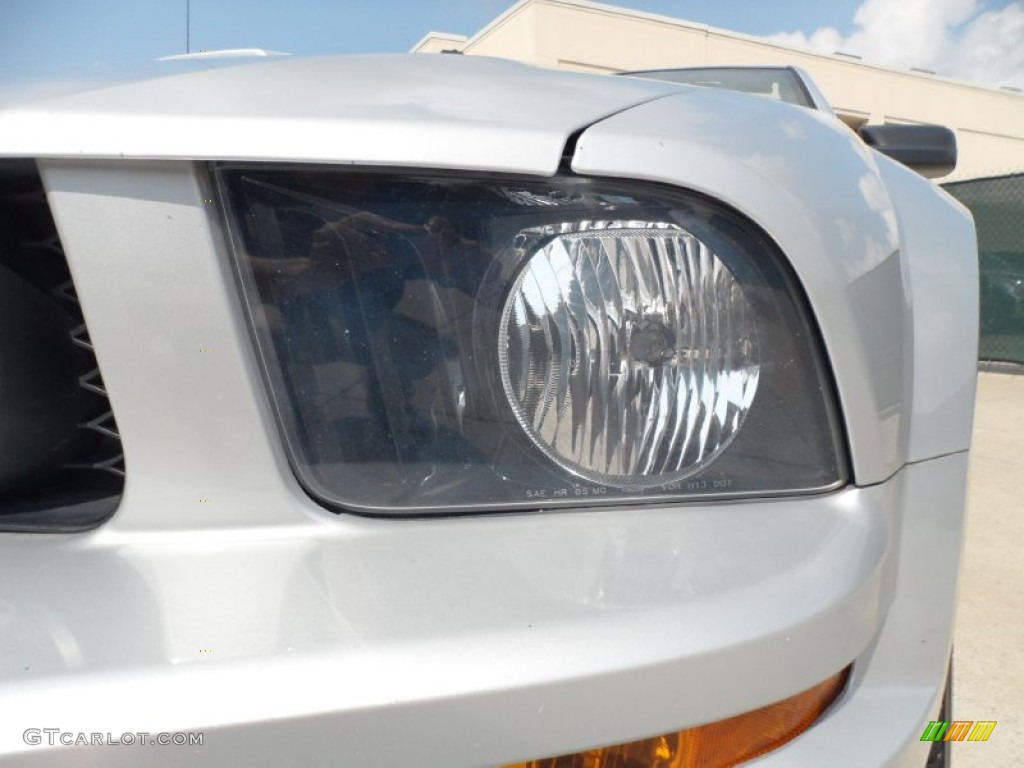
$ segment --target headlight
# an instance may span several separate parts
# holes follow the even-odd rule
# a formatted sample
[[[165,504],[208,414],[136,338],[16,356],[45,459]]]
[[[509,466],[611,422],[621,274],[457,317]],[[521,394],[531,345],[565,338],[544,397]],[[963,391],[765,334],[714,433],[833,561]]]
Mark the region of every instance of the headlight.
[[[216,169],[248,313],[295,472],[312,495],[333,506],[371,512],[419,513],[674,499],[690,496],[794,493],[831,489],[843,482],[843,461],[827,372],[798,288],[777,251],[752,225],[725,208],[695,195],[652,185],[568,177],[540,181],[227,166]]]

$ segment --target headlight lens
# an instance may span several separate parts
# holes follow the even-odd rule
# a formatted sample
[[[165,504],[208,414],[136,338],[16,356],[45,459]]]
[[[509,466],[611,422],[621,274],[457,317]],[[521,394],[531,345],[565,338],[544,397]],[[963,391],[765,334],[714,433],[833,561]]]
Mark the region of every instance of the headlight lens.
[[[367,512],[410,514],[818,491],[843,483],[843,461],[830,384],[801,295],[778,252],[749,222],[710,200],[659,186],[571,177],[541,180],[475,179],[456,176],[222,166],[215,171],[226,209],[236,266],[255,340],[296,474],[313,496],[332,506]]]
[[[756,333],[743,289],[727,266],[703,243],[683,229],[654,222],[639,225],[612,221],[595,228],[580,221],[580,231],[553,235],[530,257],[508,293],[497,339],[504,390],[519,422],[534,442],[558,464],[589,481],[628,489],[663,485],[690,475],[721,452],[737,434],[756,394],[759,373]]]

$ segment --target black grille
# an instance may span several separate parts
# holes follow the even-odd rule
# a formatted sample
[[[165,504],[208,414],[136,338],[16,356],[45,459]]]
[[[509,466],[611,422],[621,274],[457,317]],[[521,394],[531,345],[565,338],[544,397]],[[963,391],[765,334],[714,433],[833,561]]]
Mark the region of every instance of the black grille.
[[[32,442],[40,460],[22,472],[1,474],[6,480],[0,487],[0,530],[79,530],[98,524],[115,510],[123,488],[125,472],[124,458],[117,426],[64,253],[37,170],[33,161],[6,161],[0,164],[0,268],[8,285],[32,297],[25,305],[33,307],[33,314],[22,321],[9,309],[0,332],[9,336],[34,332],[25,326],[38,322],[37,307],[48,317],[58,318],[60,336],[33,334],[33,344],[0,345],[1,352],[13,358],[29,347],[40,363],[0,359],[8,368],[44,368],[69,381],[63,383],[47,381],[47,400],[24,405],[37,415],[26,416],[17,401],[18,382],[6,392],[0,406],[7,411],[0,423],[6,448],[0,452],[0,460],[17,462],[19,441]],[[38,434],[49,429],[57,436],[49,454],[38,446]],[[33,419],[46,421],[54,410],[67,414],[63,426],[37,425]],[[46,355],[66,359],[67,365],[46,367],[43,361]],[[51,385],[55,391],[66,393],[55,409]],[[5,418],[9,414],[19,414],[17,418]]]

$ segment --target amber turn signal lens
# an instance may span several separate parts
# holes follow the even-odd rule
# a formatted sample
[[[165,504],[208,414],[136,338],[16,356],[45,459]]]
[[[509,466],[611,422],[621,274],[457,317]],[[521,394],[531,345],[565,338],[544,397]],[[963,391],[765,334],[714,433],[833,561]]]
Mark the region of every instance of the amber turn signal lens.
[[[837,697],[845,686],[849,672],[848,668],[833,677],[791,698],[724,720],[662,736],[573,754],[507,765],[503,768],[729,768],[778,748],[805,731]]]

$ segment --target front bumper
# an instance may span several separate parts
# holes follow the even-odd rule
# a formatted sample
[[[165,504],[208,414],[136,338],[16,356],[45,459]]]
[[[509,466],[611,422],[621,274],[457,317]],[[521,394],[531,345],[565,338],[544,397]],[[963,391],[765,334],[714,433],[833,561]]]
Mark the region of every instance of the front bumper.
[[[0,615],[5,626],[0,657],[0,754],[24,765],[139,764],[251,765],[484,766],[622,742],[733,716],[807,689],[853,662],[849,688],[819,722],[797,740],[755,763],[760,766],[923,765],[927,745],[918,740],[941,695],[949,652],[968,456],[957,454],[906,467],[883,484],[804,499],[420,521],[331,518],[285,529],[5,537],[0,544]],[[87,733],[202,731],[203,746],[29,747],[21,736],[26,729],[48,727]]]

